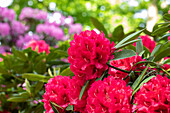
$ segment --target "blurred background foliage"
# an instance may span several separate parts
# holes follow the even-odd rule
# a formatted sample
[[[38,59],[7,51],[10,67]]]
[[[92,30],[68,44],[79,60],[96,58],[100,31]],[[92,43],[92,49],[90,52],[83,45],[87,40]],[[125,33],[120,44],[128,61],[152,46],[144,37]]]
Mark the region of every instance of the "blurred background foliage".
[[[94,28],[90,20],[91,16],[96,18],[103,23],[106,29],[111,32],[114,28],[120,24],[122,24],[124,27],[125,32],[131,31],[140,26],[141,27],[145,27],[147,22],[151,19],[153,19],[148,16],[154,16],[156,22],[161,22],[162,16],[163,14],[168,12],[170,4],[170,0],[1,0],[6,2],[7,5],[7,1],[11,1],[9,8],[11,8],[15,10],[18,15],[20,14],[21,10],[25,7],[39,8],[40,9],[51,12],[55,11],[59,11],[63,13],[66,16],[70,15],[73,16],[76,23],[80,23],[83,25],[84,29],[92,29]],[[151,8],[151,11],[149,11],[149,8]],[[154,14],[155,11],[155,16]]]

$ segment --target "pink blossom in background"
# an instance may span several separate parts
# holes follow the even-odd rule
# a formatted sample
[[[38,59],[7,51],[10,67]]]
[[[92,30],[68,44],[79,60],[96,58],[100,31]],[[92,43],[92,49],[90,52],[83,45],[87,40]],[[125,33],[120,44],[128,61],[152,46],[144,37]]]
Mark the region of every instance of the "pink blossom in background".
[[[135,104],[134,109],[134,110],[137,109],[137,113],[169,113],[170,109],[170,79],[166,78],[168,77],[163,77],[159,75],[156,76],[158,77],[154,77],[148,82],[143,84],[142,88],[141,86],[139,92],[135,93],[135,98],[134,103],[138,105],[136,106]]]
[[[95,79],[101,76],[104,71],[108,68],[107,64],[106,64],[109,59],[111,55],[114,51],[114,43],[110,44],[110,42],[105,36],[103,33],[99,34],[98,34],[94,31],[93,30],[91,31],[86,30],[86,31],[80,33],[80,35],[75,34],[73,38],[75,39],[70,42],[70,47],[68,50],[69,57],[68,58],[69,63],[71,64],[70,67],[72,71],[75,75],[76,76],[86,80]]]
[[[68,89],[69,91],[69,86],[70,78],[66,76],[57,76],[53,78],[52,77],[49,81],[48,79],[48,83],[45,86],[45,90],[46,92],[44,93],[42,102],[44,102],[45,113],[54,113],[51,107],[50,102],[50,101],[55,103],[63,108],[64,109],[61,109],[57,107],[56,108],[61,112],[59,113],[64,113],[65,108],[70,104],[69,98],[68,93],[69,95]]]
[[[156,45],[156,42],[150,39],[148,35],[144,35],[146,36],[140,36],[142,40],[144,46],[148,49],[149,49],[150,52],[152,52]],[[136,46],[136,43],[132,44],[135,46]]]
[[[81,24],[77,23],[75,24],[71,24],[69,27],[69,34],[71,34],[78,33],[78,35],[81,31],[82,33],[83,28]]]
[[[32,40],[38,40],[36,41],[43,39],[43,37],[36,34],[33,34],[29,35],[31,34],[27,34],[24,36],[19,36],[19,38],[16,42],[16,46],[19,48],[23,48],[25,45],[27,43]]]
[[[21,13],[19,17],[20,20],[28,19],[32,18],[33,19],[42,20],[46,20],[47,18],[47,12],[45,12],[41,10],[37,9],[33,9],[29,7],[24,7],[21,12]]]
[[[36,28],[36,32],[41,34],[45,33],[44,34],[51,36],[48,38],[53,37],[57,40],[63,40],[64,35],[64,31],[60,28],[53,25],[41,24],[39,24]]]
[[[170,10],[169,8],[168,14],[170,14]]]
[[[12,32],[16,34],[17,32],[18,36],[20,34],[24,34],[25,32],[26,31],[27,31],[29,27],[25,26],[25,25],[18,21],[12,21],[11,27],[12,31]]]
[[[0,35],[3,37],[8,36],[10,32],[10,27],[8,23],[0,23]]]
[[[115,60],[110,61],[110,63],[111,65],[127,71],[130,71],[132,66],[136,63],[142,61],[144,61],[141,56],[136,56],[138,55],[131,57],[123,59]],[[125,78],[128,74],[128,73],[123,72],[110,67],[109,70],[109,74],[112,76],[116,79],[121,79]],[[139,65],[135,65],[132,69],[133,70],[139,71],[140,68],[142,70],[146,67],[142,65],[144,64],[137,64]],[[125,81],[128,83],[129,81],[129,76]]]
[[[103,80],[104,81],[98,80],[99,81],[93,83],[88,91],[87,103],[86,107],[87,113],[131,113],[131,99],[132,91],[133,91],[129,85],[127,88],[125,81],[121,80],[115,80],[114,77],[110,76],[109,76]]]
[[[12,9],[4,8],[0,7],[0,17],[3,17],[1,18],[6,19],[10,21],[14,20],[16,15],[15,11]]]
[[[47,43],[43,40],[38,41],[34,40],[32,40],[28,42],[25,46],[25,48],[27,48],[31,47],[32,49],[33,50],[38,52],[39,53],[46,52],[48,54],[49,53],[49,49],[50,49],[48,44],[45,44]]]

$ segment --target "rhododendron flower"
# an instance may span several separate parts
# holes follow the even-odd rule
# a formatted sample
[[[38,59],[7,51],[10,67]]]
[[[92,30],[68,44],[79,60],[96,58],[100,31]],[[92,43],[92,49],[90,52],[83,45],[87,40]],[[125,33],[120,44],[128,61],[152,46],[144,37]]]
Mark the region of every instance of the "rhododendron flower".
[[[102,81],[98,80],[98,81],[93,83],[88,91],[88,95],[86,109],[88,113],[131,113],[131,103],[130,105],[132,90],[129,85],[127,88],[125,81],[121,80],[115,80],[114,77],[110,76],[107,78],[106,78]]]
[[[55,77],[50,79],[46,85],[45,88],[46,92],[44,93],[42,102],[44,102],[44,107],[46,110],[46,112],[44,113],[54,113],[52,108],[50,104],[50,100],[53,103],[55,103],[64,109],[58,108],[59,107],[55,106],[60,112],[61,113],[63,113],[65,109],[70,103],[68,95],[69,84],[70,78],[65,76],[57,76]]]
[[[26,30],[28,30],[29,27],[26,26],[21,23],[22,22],[16,21],[12,21],[12,25],[11,28],[13,33],[22,34],[24,34]]]
[[[88,80],[93,79],[94,79],[101,76],[103,72],[108,68],[107,64],[106,64],[109,59],[111,55],[114,51],[114,43],[110,44],[110,41],[106,38],[105,37],[103,33],[99,34],[98,34],[94,31],[93,30],[91,31],[86,30],[86,31],[80,33],[80,35],[75,34],[73,38],[75,39],[70,42],[70,46],[71,46],[68,50],[69,57],[68,58],[69,63],[71,63],[71,65],[70,67],[72,71],[74,74],[82,79]]]
[[[4,8],[0,7],[0,17],[2,17],[2,19],[6,19],[10,21],[14,20],[16,15],[15,11],[12,9]]]
[[[87,100],[87,88],[83,95],[81,99],[82,100],[79,100],[79,96],[82,88],[85,82],[84,80],[83,83],[80,79],[75,76],[74,76],[69,83],[69,96],[70,104],[73,105],[74,105],[74,111],[78,111],[82,113],[86,113],[85,109],[87,101],[86,98]]]
[[[140,36],[142,40],[143,45],[148,49],[149,49],[150,52],[152,52],[156,45],[156,42],[150,39],[148,35],[144,35],[146,36]],[[136,46],[136,43],[132,44],[135,46]]]
[[[78,34],[83,30],[83,29],[82,25],[78,23],[74,24],[71,24],[69,27],[69,34],[79,33]]]
[[[0,35],[3,37],[7,36],[8,34],[9,36],[10,31],[10,27],[8,23],[0,23]]]
[[[38,41],[34,40],[32,40],[26,44],[25,48],[27,48],[31,47],[32,49],[32,50],[36,51],[37,49],[38,53],[45,52],[48,54],[49,52],[49,45],[44,42],[46,41],[42,40]]]
[[[137,104],[135,107],[137,109],[137,113],[169,113],[170,111],[170,79],[166,78],[168,77],[163,77],[159,75],[156,76],[158,77],[154,77],[148,82],[143,84],[143,86],[141,86],[139,92],[138,91],[135,95],[135,98],[134,103]]]
[[[115,60],[111,61],[110,63],[111,65],[127,71],[130,71],[131,69],[131,67],[134,72],[135,70],[138,71],[141,69],[142,70],[146,67],[142,65],[144,64],[139,64],[134,66],[133,69],[132,66],[136,63],[142,61],[144,61],[141,56],[136,56],[138,55],[131,57],[123,59]],[[122,79],[124,78],[129,74],[115,69],[113,68],[109,68],[109,74],[115,78],[116,79]],[[125,81],[128,83],[129,81],[129,76]]]

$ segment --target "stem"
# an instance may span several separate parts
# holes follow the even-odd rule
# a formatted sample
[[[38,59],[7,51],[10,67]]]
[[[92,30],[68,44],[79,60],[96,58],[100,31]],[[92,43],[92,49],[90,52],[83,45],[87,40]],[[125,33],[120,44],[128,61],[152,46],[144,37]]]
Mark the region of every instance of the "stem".
[[[118,70],[126,73],[130,73],[130,71],[127,71],[119,68],[111,65],[107,63],[108,66],[110,67]]]

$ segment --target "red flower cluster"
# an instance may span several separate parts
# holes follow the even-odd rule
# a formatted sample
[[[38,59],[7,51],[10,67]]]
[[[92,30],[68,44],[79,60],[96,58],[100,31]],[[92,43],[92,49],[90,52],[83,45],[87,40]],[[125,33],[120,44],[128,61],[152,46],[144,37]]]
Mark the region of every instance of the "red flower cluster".
[[[111,65],[127,71],[130,71],[132,66],[136,63],[142,61],[144,61],[141,56],[136,56],[138,55],[131,57],[123,59],[115,60],[111,61],[110,63]],[[124,78],[129,74],[115,69],[113,68],[109,68],[109,74],[115,78],[116,79],[122,79]],[[141,69],[141,70],[145,68],[146,67],[142,65],[144,64],[137,64],[139,65],[136,65],[131,69],[135,71],[135,70],[137,71]],[[128,79],[127,77],[126,82],[129,82],[129,78]]]
[[[31,47],[32,49],[32,50],[36,51],[37,48],[38,53],[45,52],[48,54],[49,52],[49,45],[47,44],[46,43],[44,40],[36,41],[37,40],[32,40],[26,44],[25,48],[27,48]]]
[[[144,35],[146,36],[140,36],[142,40],[143,45],[148,49],[149,49],[150,52],[152,52],[156,45],[156,42],[150,39],[148,35]],[[135,46],[136,46],[136,43],[132,44]]]
[[[137,113],[170,113],[170,79],[166,78],[168,77],[163,77],[159,75],[157,75],[157,77],[152,78],[149,82],[144,84],[140,89],[139,91],[135,96],[134,104],[135,103],[138,105],[134,107],[137,109]]]
[[[131,88],[126,86],[126,83],[122,80],[115,80],[114,77],[110,76],[109,77],[104,79],[104,81],[98,81],[93,83],[90,88],[88,92],[88,95],[86,109],[88,113],[131,113],[131,103],[130,105],[132,90]]]
[[[98,34],[94,31],[93,30],[91,31],[86,30],[86,31],[80,33],[79,35],[75,34],[74,37],[74,41],[73,39],[70,43],[70,47],[68,50],[69,57],[68,58],[69,63],[71,63],[71,65],[70,67],[72,71],[74,74],[82,79],[88,80],[93,79],[94,79],[101,76],[103,72],[107,69],[108,66],[106,64],[111,55],[114,51],[114,43],[110,44],[110,42],[105,36],[103,33],[99,34]]]
[[[44,102],[44,108],[46,109],[46,113],[54,113],[51,107],[50,102],[50,101],[58,105],[63,108],[63,109],[56,107],[61,113],[65,112],[65,108],[70,104],[70,105],[74,105],[74,111],[78,111],[82,113],[86,113],[85,110],[86,104],[87,92],[84,93],[80,101],[79,99],[79,95],[82,88],[84,84],[85,83],[80,83],[83,81],[77,80],[77,78],[75,76],[71,79],[65,76],[58,76],[50,79],[45,87],[46,92],[44,93],[42,102]]]
[[[45,88],[46,92],[44,93],[42,102],[44,102],[44,107],[46,110],[46,112],[44,113],[54,113],[52,107],[51,109],[50,101],[54,103],[55,103],[63,108],[64,109],[58,108],[57,108],[60,112],[64,112],[64,110],[70,103],[68,94],[69,84],[70,78],[69,78],[65,76],[64,77],[62,76],[57,76],[55,77],[50,79],[46,85]]]

